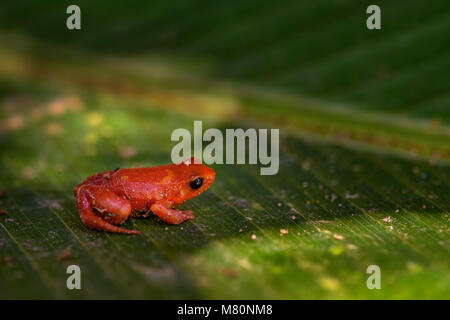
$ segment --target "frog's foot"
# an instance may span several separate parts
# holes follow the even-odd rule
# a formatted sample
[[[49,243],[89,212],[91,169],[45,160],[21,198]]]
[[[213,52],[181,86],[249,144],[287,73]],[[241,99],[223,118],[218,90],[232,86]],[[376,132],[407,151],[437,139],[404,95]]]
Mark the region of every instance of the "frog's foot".
[[[191,210],[183,211],[172,209],[173,203],[169,201],[156,201],[149,209],[163,221],[169,224],[179,224],[187,220],[195,218],[194,217]]]
[[[122,223],[131,215],[131,206],[128,200],[120,197],[106,188],[95,185],[84,185],[77,189],[76,199],[77,197],[77,207],[83,224],[91,228],[99,230],[117,233],[134,234],[138,234],[141,232],[134,230],[129,230],[113,225]],[[94,207],[96,212],[92,211]]]

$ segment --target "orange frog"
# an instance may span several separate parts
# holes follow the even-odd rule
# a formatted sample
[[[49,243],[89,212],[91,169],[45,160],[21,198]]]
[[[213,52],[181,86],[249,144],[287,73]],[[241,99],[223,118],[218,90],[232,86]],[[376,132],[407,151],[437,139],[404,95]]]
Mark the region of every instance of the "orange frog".
[[[183,211],[178,210],[173,207],[204,192],[213,182],[215,178],[215,171],[204,165],[195,163],[193,159],[178,164],[174,164],[144,168],[117,169],[113,171],[107,171],[90,176],[82,183],[74,188],[74,192],[80,217],[84,225],[94,229],[118,233],[133,234],[141,233],[135,230],[129,230],[116,226],[123,223],[130,215],[135,216],[147,217],[151,212],[158,216],[161,220],[169,224],[179,224],[194,217],[191,210]]]

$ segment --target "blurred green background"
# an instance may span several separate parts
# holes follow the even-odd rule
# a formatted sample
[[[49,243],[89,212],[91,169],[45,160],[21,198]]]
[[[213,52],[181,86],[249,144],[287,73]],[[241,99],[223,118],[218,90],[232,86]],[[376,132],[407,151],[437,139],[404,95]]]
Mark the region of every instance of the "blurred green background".
[[[135,1],[17,1],[0,3],[0,280],[0,298],[98,298],[152,298],[347,299],[450,298],[449,238],[450,144],[450,6],[448,1],[354,1],[350,0],[278,1]],[[183,209],[193,209],[196,219],[177,226],[167,226],[155,218],[127,220],[125,227],[144,231],[140,236],[112,235],[86,229],[80,222],[71,189],[90,174],[119,167],[162,165],[170,162],[171,132],[177,128],[193,129],[193,120],[203,120],[205,128],[280,128],[280,173],[275,176],[260,176],[258,165],[214,165],[218,178],[208,192],[183,204]],[[66,289],[66,266],[77,263],[82,271],[82,291]],[[71,4],[80,5],[82,30],[66,29],[66,7]],[[382,30],[366,29],[366,7],[371,4],[380,5]],[[375,264],[381,267],[382,290],[368,290],[366,268]]]

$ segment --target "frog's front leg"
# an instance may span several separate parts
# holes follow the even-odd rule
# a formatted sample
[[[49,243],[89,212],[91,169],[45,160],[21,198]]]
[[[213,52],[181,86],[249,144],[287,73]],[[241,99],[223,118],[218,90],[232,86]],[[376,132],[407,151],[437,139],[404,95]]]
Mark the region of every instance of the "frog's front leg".
[[[193,219],[194,217],[191,210],[182,211],[175,209],[171,209],[174,205],[173,201],[161,200],[157,201],[151,205],[150,210],[156,215],[163,221],[169,224],[179,224],[189,219]]]
[[[123,223],[128,218],[131,213],[131,206],[129,201],[117,195],[108,189],[98,185],[93,185],[87,184],[79,187],[76,192],[77,206],[82,222],[87,226],[94,229],[118,233],[135,234],[139,234],[139,231],[123,229],[114,225]],[[95,208],[99,215],[97,215],[93,210]]]

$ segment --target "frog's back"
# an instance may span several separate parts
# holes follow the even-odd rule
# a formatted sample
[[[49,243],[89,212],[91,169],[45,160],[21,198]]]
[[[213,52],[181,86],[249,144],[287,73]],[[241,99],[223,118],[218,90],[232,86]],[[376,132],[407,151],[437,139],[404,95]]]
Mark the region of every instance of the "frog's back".
[[[111,171],[106,171],[92,175],[87,178],[81,183],[75,187],[73,191],[75,196],[77,193],[79,188],[84,185],[100,185],[104,184],[105,181],[109,180],[118,169]]]
[[[158,184],[162,182],[169,182],[169,177],[172,182],[175,177],[175,173],[172,169],[173,165],[164,165],[162,166],[137,168],[121,169],[114,173],[114,178],[119,180],[123,182],[131,181],[137,183],[141,183]]]

